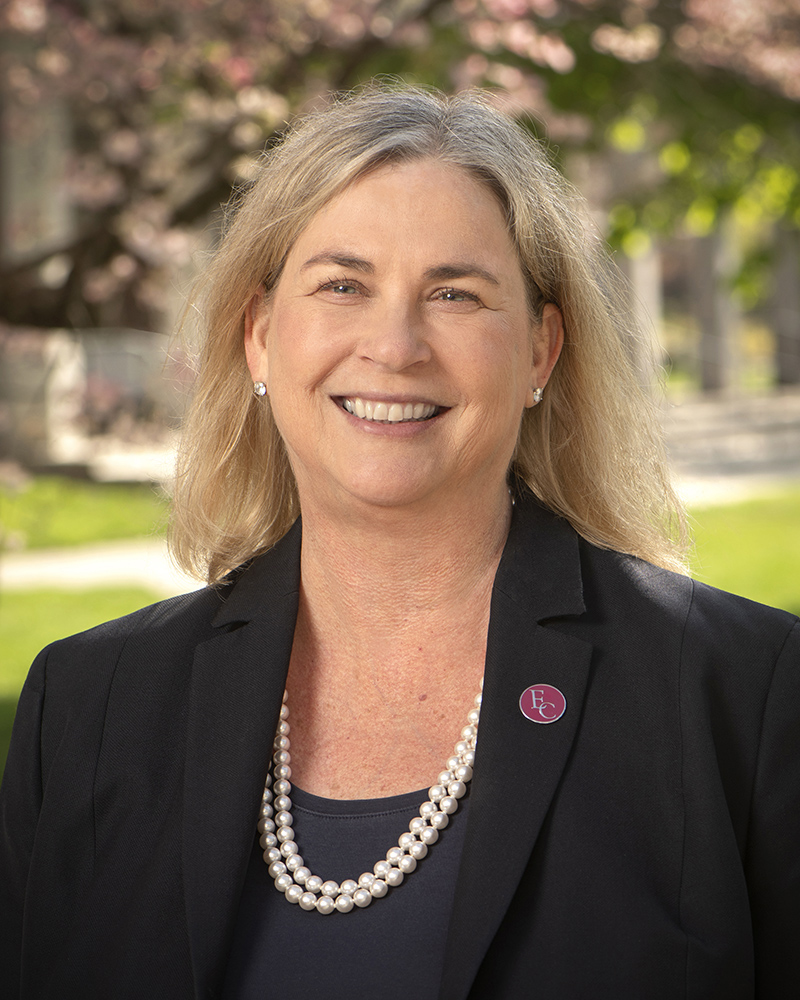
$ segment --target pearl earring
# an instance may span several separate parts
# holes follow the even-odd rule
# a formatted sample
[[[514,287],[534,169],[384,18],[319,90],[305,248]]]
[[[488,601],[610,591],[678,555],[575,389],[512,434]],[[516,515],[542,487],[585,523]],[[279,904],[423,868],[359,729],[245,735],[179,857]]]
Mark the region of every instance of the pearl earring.
[[[262,381],[256,381],[253,385],[253,394],[257,397],[264,397],[267,393],[267,388],[266,384]]]
[[[533,401],[535,405],[541,402],[543,394],[543,388],[538,387],[533,390]]]

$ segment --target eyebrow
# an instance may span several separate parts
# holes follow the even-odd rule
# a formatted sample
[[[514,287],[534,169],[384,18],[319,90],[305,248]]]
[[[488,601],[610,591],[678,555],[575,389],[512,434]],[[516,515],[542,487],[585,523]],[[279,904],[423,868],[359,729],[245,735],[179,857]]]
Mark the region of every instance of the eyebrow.
[[[424,274],[425,280],[454,280],[467,277],[475,277],[480,278],[496,286],[500,284],[499,279],[489,271],[481,266],[471,261],[446,263],[427,269]],[[375,274],[375,267],[370,261],[350,254],[334,251],[324,251],[306,260],[301,267],[301,271],[323,264],[353,269],[362,273]]]
[[[362,273],[373,274],[375,269],[372,263],[364,259],[345,253],[333,251],[324,251],[306,260],[301,267],[301,271],[308,269],[321,264],[330,265],[356,270]]]

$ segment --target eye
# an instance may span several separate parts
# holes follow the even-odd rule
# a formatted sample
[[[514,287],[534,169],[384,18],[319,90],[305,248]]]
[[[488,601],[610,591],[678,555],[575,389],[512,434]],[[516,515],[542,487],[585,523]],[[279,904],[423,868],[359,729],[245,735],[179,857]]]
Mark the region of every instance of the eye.
[[[329,292],[338,297],[345,297],[358,294],[363,290],[359,283],[340,278],[329,279],[322,283],[317,290],[324,292]]]
[[[464,289],[450,288],[444,288],[436,291],[432,297],[437,300],[446,302],[459,303],[471,303],[482,304],[478,296]]]

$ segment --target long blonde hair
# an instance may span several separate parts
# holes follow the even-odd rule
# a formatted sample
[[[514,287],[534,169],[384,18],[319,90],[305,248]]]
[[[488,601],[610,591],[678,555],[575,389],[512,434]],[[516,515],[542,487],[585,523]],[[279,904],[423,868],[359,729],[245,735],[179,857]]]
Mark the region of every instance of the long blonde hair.
[[[681,569],[685,528],[680,504],[671,485],[656,404],[640,386],[630,361],[629,339],[635,336],[616,271],[599,236],[588,223],[584,203],[551,164],[543,145],[513,120],[495,110],[484,93],[470,92],[451,97],[403,86],[371,85],[297,121],[274,147],[263,155],[255,182],[230,202],[226,234],[198,286],[196,305],[206,330],[193,402],[186,420],[174,489],[171,548],[179,565],[212,582],[255,554],[273,546],[300,513],[295,480],[267,400],[255,399],[243,349],[243,318],[248,303],[262,284],[268,294],[275,287],[289,249],[316,212],[352,181],[383,164],[431,158],[460,167],[487,184],[500,200],[528,285],[534,313],[547,301],[558,305],[564,317],[565,344],[541,404],[525,411],[510,475],[524,482],[545,505],[566,518],[583,537],[600,546],[624,551],[669,568]]]

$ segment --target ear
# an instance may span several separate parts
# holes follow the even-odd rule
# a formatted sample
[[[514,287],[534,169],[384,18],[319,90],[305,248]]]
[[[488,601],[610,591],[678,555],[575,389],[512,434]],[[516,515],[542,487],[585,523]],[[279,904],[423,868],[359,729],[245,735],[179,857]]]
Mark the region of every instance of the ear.
[[[531,381],[525,403],[526,408],[533,406],[537,401],[534,397],[535,390],[544,388],[560,355],[564,342],[563,319],[560,309],[554,303],[546,303],[543,309],[542,318],[537,328],[533,332],[533,363],[531,371]]]
[[[248,303],[244,316],[244,347],[248,368],[254,381],[268,381],[267,345],[267,338],[270,316],[270,309],[265,297],[264,287],[260,286],[258,290]]]

